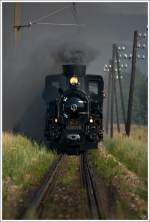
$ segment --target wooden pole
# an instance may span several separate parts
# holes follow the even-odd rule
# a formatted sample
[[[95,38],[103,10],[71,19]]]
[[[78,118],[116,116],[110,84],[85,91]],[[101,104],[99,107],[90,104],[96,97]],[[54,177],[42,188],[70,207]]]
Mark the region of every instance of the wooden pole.
[[[118,104],[117,94],[116,83],[116,76],[114,76],[114,94],[115,102],[116,116],[117,127],[117,131],[120,132],[120,128],[119,117]]]
[[[109,71],[108,74],[108,79],[107,90],[108,94],[107,98],[107,102],[106,117],[106,134],[108,134],[109,127],[109,123],[110,117],[109,119],[110,115],[110,94],[111,80],[111,71]]]
[[[114,68],[115,56],[115,44],[113,44],[112,55],[112,60],[111,75],[111,83],[112,81],[111,86],[111,114],[110,129],[110,136],[112,139],[113,135],[113,126],[114,118],[113,120],[114,108],[114,70],[115,66]]]
[[[130,135],[131,126],[132,110],[133,102],[134,86],[135,81],[136,65],[137,49],[138,33],[136,30],[134,33],[133,47],[132,62],[132,68],[131,72],[130,87],[129,94],[128,105],[127,118],[126,129],[126,133],[129,137]]]
[[[21,25],[21,4],[18,2],[13,3],[15,4],[14,7],[14,26],[17,26]],[[21,36],[20,35],[20,31],[15,28],[14,31],[15,39],[15,43],[16,45],[19,41]]]
[[[116,50],[116,54],[117,66],[118,77],[120,92],[120,96],[121,102],[122,112],[124,124],[125,129],[126,127],[126,119],[125,110],[124,99],[122,87],[121,75],[120,68],[119,59],[119,55],[117,45],[115,49]]]

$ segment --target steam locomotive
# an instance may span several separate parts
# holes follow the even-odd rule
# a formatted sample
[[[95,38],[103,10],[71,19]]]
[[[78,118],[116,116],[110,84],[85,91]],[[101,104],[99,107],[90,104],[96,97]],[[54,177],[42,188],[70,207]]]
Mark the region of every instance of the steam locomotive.
[[[46,103],[46,118],[44,134],[46,140],[48,145],[52,149],[56,149],[60,153],[72,153],[74,154],[83,152],[88,149],[92,149],[97,148],[98,142],[103,139],[103,92],[104,84],[102,76],[98,75],[86,75],[86,65],[81,65],[70,64],[68,65],[63,65],[63,74],[47,76],[45,80],[45,87],[43,97]]]

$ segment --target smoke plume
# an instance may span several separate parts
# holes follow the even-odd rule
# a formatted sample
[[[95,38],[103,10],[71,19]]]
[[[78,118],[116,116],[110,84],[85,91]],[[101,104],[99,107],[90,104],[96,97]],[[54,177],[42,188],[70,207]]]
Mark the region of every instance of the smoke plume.
[[[98,52],[89,46],[81,42],[68,42],[58,46],[52,54],[54,58],[57,63],[68,64],[83,64],[87,65],[95,59],[98,54]]]

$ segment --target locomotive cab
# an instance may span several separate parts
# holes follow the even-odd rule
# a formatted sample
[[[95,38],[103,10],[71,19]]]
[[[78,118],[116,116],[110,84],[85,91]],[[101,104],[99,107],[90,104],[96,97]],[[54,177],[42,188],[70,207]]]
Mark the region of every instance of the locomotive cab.
[[[91,75],[85,75],[86,70],[86,66],[82,65],[63,65],[63,75],[48,76],[46,79],[46,86],[43,95],[44,100],[46,101],[47,107],[46,117],[45,138],[49,142],[50,146],[55,147],[59,151],[70,153],[79,153],[88,149],[96,148],[97,144],[103,138],[102,117],[103,93],[103,80],[101,76]],[[52,86],[55,86],[55,96],[51,94]]]

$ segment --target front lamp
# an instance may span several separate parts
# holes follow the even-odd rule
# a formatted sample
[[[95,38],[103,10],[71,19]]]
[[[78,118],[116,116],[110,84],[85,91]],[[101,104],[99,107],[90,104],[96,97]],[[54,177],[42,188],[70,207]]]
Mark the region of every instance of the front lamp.
[[[78,78],[74,76],[70,78],[70,84],[73,85],[77,85],[79,82]]]
[[[91,117],[89,120],[90,123],[93,123],[94,121]]]
[[[55,123],[58,123],[58,119],[56,117],[54,120]]]

